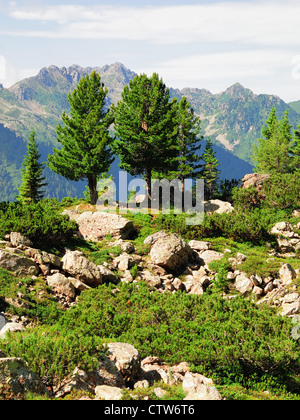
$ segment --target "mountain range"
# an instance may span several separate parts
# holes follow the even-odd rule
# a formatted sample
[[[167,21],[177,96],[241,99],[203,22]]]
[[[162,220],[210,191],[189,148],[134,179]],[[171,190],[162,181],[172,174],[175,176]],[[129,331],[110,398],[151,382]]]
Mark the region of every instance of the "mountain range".
[[[6,90],[0,85],[0,201],[13,200],[21,179],[21,167],[26,149],[26,142],[31,130],[35,129],[42,160],[46,161],[48,155],[56,144],[56,127],[61,121],[62,112],[70,110],[66,95],[75,88],[81,77],[95,70],[100,74],[102,81],[108,88],[107,106],[120,101],[123,88],[137,74],[120,63],[104,66],[83,68],[77,65],[59,68],[53,65],[40,71],[37,76],[22,80]],[[201,119],[202,135],[211,137],[214,143],[223,177],[228,179],[235,178],[240,179],[244,174],[252,171],[251,156],[251,147],[259,136],[272,107],[276,107],[278,118],[288,109],[291,123],[295,128],[300,122],[300,102],[288,104],[275,95],[257,95],[237,82],[225,91],[215,95],[204,89],[186,88],[181,90],[170,88],[171,96],[180,99],[185,96]],[[46,193],[47,197],[82,196],[84,186],[83,182],[76,183],[70,182],[46,169],[46,175],[49,183]],[[114,176],[118,170],[117,159],[111,170]]]

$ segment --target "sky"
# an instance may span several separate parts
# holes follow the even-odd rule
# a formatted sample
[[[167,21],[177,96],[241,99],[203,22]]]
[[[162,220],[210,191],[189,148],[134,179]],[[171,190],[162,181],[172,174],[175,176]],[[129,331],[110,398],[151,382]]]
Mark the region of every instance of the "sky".
[[[237,82],[259,94],[264,93],[277,95],[287,102],[300,100],[300,0],[230,0],[99,0],[0,0],[0,83],[7,87],[27,77],[36,75],[41,68],[50,66],[67,67],[73,64],[93,67],[120,62],[134,72],[150,74],[157,72],[168,86],[181,89],[185,87],[207,89],[214,93],[221,92]]]

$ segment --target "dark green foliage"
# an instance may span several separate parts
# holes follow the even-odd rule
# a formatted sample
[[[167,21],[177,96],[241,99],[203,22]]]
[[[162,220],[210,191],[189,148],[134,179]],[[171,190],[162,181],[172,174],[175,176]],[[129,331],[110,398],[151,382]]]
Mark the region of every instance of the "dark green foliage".
[[[201,142],[203,138],[200,134],[200,118],[196,117],[193,109],[185,97],[178,103],[178,109],[177,114],[179,130],[178,137],[178,157],[174,160],[177,162],[178,168],[173,174],[173,179],[180,179],[183,183],[186,178],[194,179],[199,178],[203,164],[201,163],[202,157],[200,154]]]
[[[80,337],[92,337],[131,343],[139,350],[142,358],[150,354],[161,357],[169,363],[179,363],[183,360],[194,366],[194,370],[221,380],[229,380],[246,385],[251,375],[257,375],[257,380],[265,374],[286,378],[296,373],[299,368],[299,356],[297,344],[291,337],[292,324],[289,319],[274,316],[274,311],[267,308],[260,308],[239,296],[232,301],[225,300],[216,294],[212,295],[207,294],[202,297],[179,293],[171,294],[149,293],[147,286],[121,285],[117,291],[110,287],[103,286],[85,293],[80,297],[79,305],[66,312],[58,324],[61,331],[68,329],[75,332]],[[26,348],[22,350],[26,353]]]
[[[27,155],[24,159],[22,173],[22,183],[19,189],[19,195],[18,200],[25,204],[36,203],[42,199],[44,195],[43,187],[47,186],[47,183],[45,183],[45,177],[43,177],[43,169],[44,165],[39,162],[41,156],[38,151],[38,146],[36,142],[35,135],[35,131],[32,131],[30,135],[27,147]]]
[[[257,144],[254,145],[253,150],[253,159],[256,164],[255,170],[260,173],[279,174],[284,174],[293,171],[292,163],[290,157],[289,152],[293,142],[292,138],[291,129],[292,127],[289,122],[289,111],[286,112],[282,120],[278,121],[275,108],[274,106],[265,125],[262,129],[262,138],[259,138]]]
[[[90,192],[91,203],[95,205],[98,197],[97,190],[97,177],[102,173],[108,172],[114,159],[108,146],[112,140],[109,133],[109,128],[113,121],[112,112],[104,110],[105,104],[105,99],[108,92],[97,73],[93,72],[91,75],[87,75],[81,79],[77,87],[72,93],[68,95],[68,100],[70,104],[70,115],[63,113],[62,119],[64,123],[63,127],[59,124],[57,128],[57,140],[64,147],[61,149],[54,149],[54,153],[48,157],[48,165],[50,169],[70,180],[77,181],[87,179]]]
[[[295,172],[298,172],[299,175],[300,167],[300,123],[298,127],[294,132],[294,139],[289,151],[292,157],[292,166]]]
[[[49,386],[53,386],[58,385],[61,380],[67,377],[73,372],[76,367],[87,371],[91,371],[98,365],[98,361],[104,353],[103,341],[96,335],[92,336],[80,333],[78,329],[70,329],[66,325],[63,329],[61,325],[50,327],[39,327],[20,335],[16,338],[10,335],[8,339],[8,344],[2,348],[8,352],[11,357],[21,357],[27,362],[31,369],[37,373],[44,381]]]
[[[151,183],[152,171],[167,173],[171,170],[174,160],[177,156],[178,152],[176,148],[177,144],[178,126],[176,117],[177,113],[176,100],[170,101],[170,96],[169,91],[158,74],[154,73],[151,78],[144,74],[135,77],[124,89],[122,96],[122,100],[115,109],[115,127],[117,140],[114,143],[113,147],[121,162],[120,167],[128,172],[132,175],[145,175],[149,197],[151,197]]]
[[[204,162],[204,166],[201,175],[203,179],[204,177],[205,183],[205,196],[207,200],[214,198],[217,188],[218,181],[220,173],[218,169],[220,164],[213,149],[213,145],[212,141],[209,137],[206,142],[206,146],[202,158]]]
[[[44,241],[48,245],[57,242],[66,241],[72,238],[77,229],[77,225],[74,221],[70,221],[68,217],[60,214],[61,210],[59,201],[54,200],[44,200],[36,204],[24,205],[20,203],[0,203],[0,237],[4,238],[4,235],[13,231],[22,233],[28,237],[34,242],[43,245]]]

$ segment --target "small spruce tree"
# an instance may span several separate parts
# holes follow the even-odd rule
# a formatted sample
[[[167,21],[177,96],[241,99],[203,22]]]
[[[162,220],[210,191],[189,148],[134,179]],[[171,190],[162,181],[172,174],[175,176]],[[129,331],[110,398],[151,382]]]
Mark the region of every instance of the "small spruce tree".
[[[29,140],[27,146],[27,154],[24,159],[23,163],[22,174],[22,183],[19,188],[19,192],[18,201],[19,201],[25,204],[32,203],[30,202],[36,203],[42,199],[44,195],[43,187],[47,186],[48,184],[44,182],[46,178],[43,175],[44,164],[40,163],[39,160],[41,156],[38,151],[38,146],[35,137],[35,131],[33,130],[30,135]]]
[[[208,199],[212,199],[216,192],[220,172],[218,168],[220,164],[216,156],[216,152],[213,149],[213,144],[211,138],[207,138],[206,145],[202,158],[204,162],[204,166],[202,172],[202,178],[204,178],[205,191],[205,195]]]

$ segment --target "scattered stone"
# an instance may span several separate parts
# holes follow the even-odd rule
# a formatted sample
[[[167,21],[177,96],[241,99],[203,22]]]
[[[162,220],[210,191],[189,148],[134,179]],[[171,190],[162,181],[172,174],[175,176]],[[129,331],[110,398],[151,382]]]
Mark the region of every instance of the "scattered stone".
[[[219,200],[211,200],[204,202],[204,210],[208,215],[214,213],[221,214],[225,213],[228,214],[233,213],[234,209],[231,203]]]
[[[202,375],[188,372],[186,374],[182,385],[183,391],[187,393],[187,395],[184,400],[223,400],[220,394],[217,390],[212,380],[207,378]]]
[[[153,242],[153,237],[152,240],[152,247],[150,253],[150,258],[152,263],[156,265],[160,266],[172,272],[175,272],[185,267],[188,263],[194,259],[194,253],[190,247],[179,235],[175,234],[161,236]]]
[[[205,265],[209,265],[212,262],[216,260],[220,260],[224,258],[224,254],[215,251],[209,250],[202,252],[199,254],[200,258],[204,261]]]
[[[117,387],[113,387],[105,385],[101,385],[103,386],[97,386],[95,389],[95,393],[96,395],[95,400],[108,400],[117,401],[122,399],[123,393],[122,389],[121,389]]]
[[[193,240],[189,242],[189,246],[193,249],[197,251],[203,251],[210,250],[212,246],[210,242],[200,241]]]
[[[39,377],[27,368],[25,361],[19,358],[2,358],[0,361],[0,398],[16,400],[21,399],[28,393],[43,395],[47,394],[47,389]]]
[[[16,275],[21,277],[24,276],[28,276],[37,275],[39,271],[38,266],[30,259],[24,256],[15,253],[11,253],[6,251],[0,250],[0,267],[12,272]]]
[[[27,246],[31,247],[32,245],[32,241],[20,233],[18,232],[11,232],[10,237],[10,241],[13,247],[17,247],[21,245],[23,246]]]
[[[141,361],[140,356],[138,352],[132,345],[125,343],[120,343],[111,343],[107,344],[108,352],[108,358],[115,363],[117,368],[125,379],[126,383],[135,382],[135,378],[139,378],[141,371]]]
[[[82,253],[78,251],[67,251],[65,255],[62,260],[63,264],[63,270],[81,281],[91,287],[97,287],[102,284],[102,276],[101,272],[97,266],[82,255]]]
[[[14,322],[9,322],[5,324],[5,326],[1,329],[0,334],[0,339],[5,339],[6,335],[6,334],[8,331],[12,332],[16,332],[25,331],[25,328],[23,324]]]
[[[61,295],[65,296],[71,303],[74,299],[75,297],[75,288],[71,281],[66,277],[62,274],[58,273],[47,277],[47,283],[50,288],[55,292],[60,295]]]
[[[242,273],[236,277],[234,285],[237,291],[244,295],[248,293],[251,293],[254,287],[254,285],[252,281],[247,277],[245,273]]]
[[[281,280],[284,285],[288,285],[292,283],[293,280],[297,277],[296,273],[290,264],[284,264],[281,268],[279,272],[279,275]]]
[[[104,239],[109,235],[117,238],[126,239],[130,238],[135,230],[132,222],[119,215],[115,214],[100,212],[99,211],[93,212],[88,211],[81,214],[74,212],[67,211],[62,214],[67,214],[71,220],[75,220],[79,227],[79,234],[86,240],[94,242],[99,242]]]

